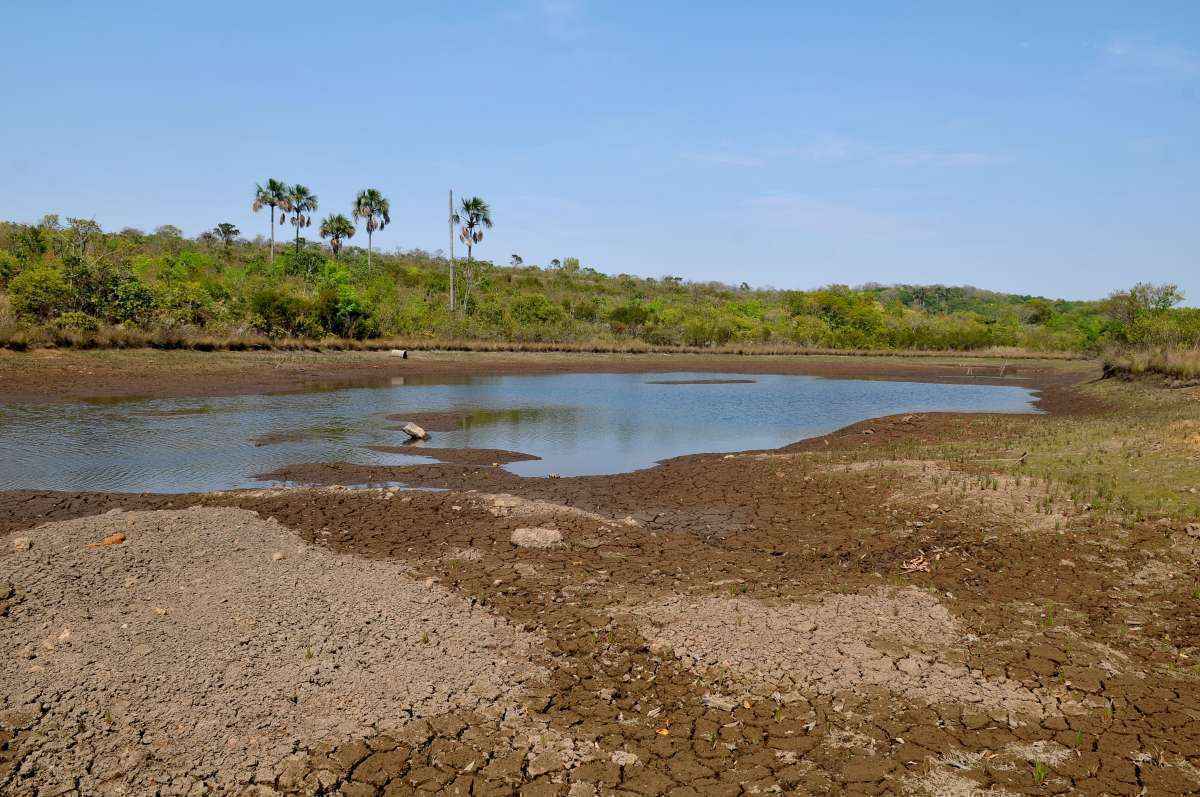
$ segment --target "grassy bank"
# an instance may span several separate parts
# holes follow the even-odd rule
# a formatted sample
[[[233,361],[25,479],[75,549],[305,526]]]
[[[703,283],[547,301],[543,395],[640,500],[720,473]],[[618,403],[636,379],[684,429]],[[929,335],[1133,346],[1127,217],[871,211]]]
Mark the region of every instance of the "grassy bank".
[[[112,328],[85,331],[47,327],[34,328],[12,326],[0,329],[0,347],[16,351],[53,348],[90,349],[147,349],[213,351],[383,351],[398,349],[421,351],[630,353],[679,354],[716,354],[758,356],[803,355],[929,357],[952,355],[973,358],[1042,359],[1083,359],[1085,353],[1069,351],[1037,351],[1013,347],[992,347],[966,351],[911,349],[861,349],[814,347],[785,342],[775,343],[731,343],[703,346],[675,345],[653,345],[637,339],[562,341],[483,340],[467,338],[450,339],[427,336],[414,337],[358,339],[332,336],[318,338],[274,337],[258,334],[219,336],[183,331]]]
[[[1000,489],[996,475],[1008,478],[1007,487],[1023,485],[1039,493],[1037,505],[1048,516],[1064,501],[1128,524],[1163,517],[1191,520],[1200,515],[1200,389],[1166,390],[1151,380],[1102,379],[1071,387],[1067,402],[1050,415],[1028,416],[982,415],[965,421],[970,433],[949,435],[934,443],[903,439],[893,445],[888,455],[897,459],[945,462],[955,468],[979,474],[978,484],[990,490]]]
[[[1188,383],[1200,383],[1200,348],[1156,348],[1138,350],[1128,350],[1110,353],[1105,359],[1105,369],[1107,373],[1119,376],[1157,376]]]

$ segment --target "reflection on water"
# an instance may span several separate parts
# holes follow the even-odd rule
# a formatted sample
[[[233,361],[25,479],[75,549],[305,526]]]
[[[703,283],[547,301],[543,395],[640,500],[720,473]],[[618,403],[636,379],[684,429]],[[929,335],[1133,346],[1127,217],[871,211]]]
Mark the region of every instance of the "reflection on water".
[[[404,377],[384,386],[276,395],[163,399],[79,404],[0,405],[0,488],[80,489],[130,491],[196,491],[260,485],[252,476],[289,464],[339,460],[390,465],[429,463],[429,458],[368,450],[368,445],[397,446],[406,440],[387,415],[457,412],[464,416],[452,431],[434,432],[431,446],[504,449],[542,457],[505,466],[519,475],[580,475],[625,472],[680,454],[772,448],[877,415],[935,410],[1031,412],[1032,394],[1024,388],[821,379],[806,376],[675,374],[577,374],[488,377]]]

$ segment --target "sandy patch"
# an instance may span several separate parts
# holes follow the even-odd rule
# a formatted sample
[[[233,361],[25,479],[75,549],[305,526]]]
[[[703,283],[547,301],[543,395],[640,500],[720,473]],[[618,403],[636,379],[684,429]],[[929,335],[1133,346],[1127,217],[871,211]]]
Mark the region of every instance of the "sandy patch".
[[[32,532],[33,548],[0,558],[0,582],[12,582],[20,600],[0,629],[1,714],[39,703],[50,706],[29,737],[26,761],[38,786],[53,786],[80,777],[80,791],[92,793],[107,780],[125,781],[137,792],[155,777],[160,784],[182,776],[218,782],[247,778],[247,761],[271,767],[290,754],[297,740],[337,738],[457,708],[493,713],[515,703],[523,683],[544,673],[533,661],[539,640],[435,585],[415,582],[398,563],[343,556],[303,543],[282,525],[240,509],[198,507],[181,511],[115,513],[46,525]],[[95,550],[84,547],[120,530],[126,542]]]
[[[946,467],[940,462],[920,460],[872,460],[824,467],[825,472],[848,472],[853,473],[890,472],[902,474],[903,480],[885,500],[886,504],[929,504],[933,502],[954,502],[997,519],[1008,519],[1028,529],[1055,529],[1066,523],[1074,510],[1073,503],[1054,493],[1049,483],[1027,476],[1015,477],[1004,474],[971,474]]]
[[[547,517],[566,516],[587,519],[608,526],[616,524],[631,526],[639,526],[638,522],[632,518],[616,519],[562,504],[546,501],[523,498],[508,494],[484,494],[478,496],[487,511],[497,517]]]
[[[880,589],[866,593],[828,596],[817,604],[770,606],[749,598],[671,598],[633,610],[643,619],[642,632],[656,644],[669,646],[686,665],[698,671],[718,666],[768,682],[827,696],[874,686],[908,698],[933,704],[947,702],[977,704],[983,708],[1040,717],[1045,709],[1036,695],[1012,681],[988,679],[964,666],[946,661],[941,654],[945,649],[963,642],[963,633],[947,610],[933,596],[916,589]]]

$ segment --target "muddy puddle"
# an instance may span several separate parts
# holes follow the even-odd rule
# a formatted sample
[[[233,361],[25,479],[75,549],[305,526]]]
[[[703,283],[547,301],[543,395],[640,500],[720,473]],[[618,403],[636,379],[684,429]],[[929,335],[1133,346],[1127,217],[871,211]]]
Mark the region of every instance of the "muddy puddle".
[[[263,485],[255,476],[293,463],[341,461],[360,464],[403,465],[449,460],[446,449],[511,452],[529,457],[497,457],[496,465],[522,476],[613,474],[646,468],[661,460],[685,454],[773,448],[875,416],[923,411],[1032,412],[1033,392],[1017,387],[830,379],[798,375],[682,373],[660,374],[573,373],[549,375],[398,378],[386,385],[273,395],[148,399],[113,402],[0,405],[0,489],[33,489],[180,492],[206,491]],[[431,440],[409,446],[400,423],[430,418]]]

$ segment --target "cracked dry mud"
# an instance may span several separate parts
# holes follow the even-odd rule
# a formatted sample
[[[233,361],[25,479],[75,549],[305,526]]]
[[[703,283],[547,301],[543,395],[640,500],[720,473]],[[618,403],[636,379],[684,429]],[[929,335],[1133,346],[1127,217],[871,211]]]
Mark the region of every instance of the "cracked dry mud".
[[[130,780],[134,791],[160,784],[182,785],[207,779],[225,785],[252,778],[260,767],[276,767],[293,751],[295,740],[360,735],[416,717],[435,716],[452,709],[515,711],[521,685],[546,673],[533,659],[540,640],[437,586],[418,583],[399,562],[363,562],[303,543],[277,523],[241,509],[196,506],[183,511],[113,512],[39,527],[31,549],[0,559],[0,581],[19,585],[19,601],[0,630],[7,655],[0,669],[5,687],[3,716],[35,716],[33,734],[61,737],[31,751],[20,763],[43,787],[72,786],[87,794]],[[86,547],[119,529],[126,542],[102,548]]]
[[[1121,523],[1066,501],[1039,507],[1036,488],[996,479],[983,467],[894,463],[872,451],[890,442],[985,438],[1001,423],[1032,429],[1046,418],[930,415],[878,419],[775,452],[685,457],[646,471],[611,477],[522,480],[498,468],[453,463],[354,471],[354,477],[448,488],[448,493],[330,487],[195,495],[0,493],[0,631],[6,651],[34,651],[5,665],[5,707],[0,716],[0,793],[197,793],[217,785],[229,793],[458,794],[1174,794],[1200,794],[1200,686],[1188,663],[1200,653],[1193,574],[1200,547],[1181,522]],[[132,629],[143,635],[177,634],[153,669],[132,658]],[[517,529],[557,530],[562,542],[542,549],[512,544]],[[242,611],[258,619],[252,649],[239,654],[230,633]],[[311,465],[316,482],[336,485],[345,468]],[[82,547],[119,529],[128,541],[94,551]],[[270,734],[271,745],[227,748],[228,739]],[[301,702],[270,700],[294,688]],[[15,550],[15,537],[29,537],[29,551]],[[127,682],[96,675],[134,672]]]

